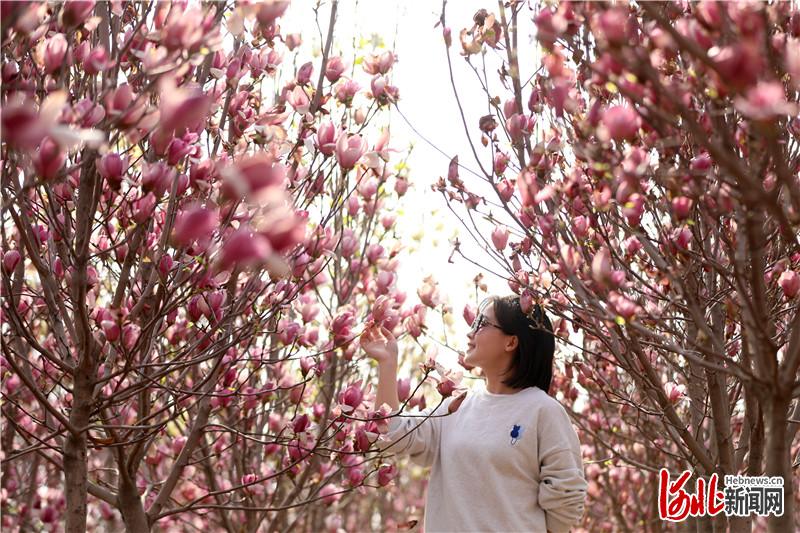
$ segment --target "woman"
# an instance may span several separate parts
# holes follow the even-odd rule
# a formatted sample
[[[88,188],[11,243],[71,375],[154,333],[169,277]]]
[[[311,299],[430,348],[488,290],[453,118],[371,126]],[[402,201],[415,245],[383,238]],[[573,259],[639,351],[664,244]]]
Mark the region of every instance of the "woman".
[[[579,442],[566,411],[559,402],[547,394],[552,376],[555,341],[550,322],[539,305],[528,317],[521,309],[517,296],[489,298],[482,306],[469,334],[465,365],[479,367],[486,380],[485,390],[471,391],[469,395],[446,399],[439,407],[413,416],[401,414],[390,419],[389,431],[378,443],[379,448],[406,454],[417,464],[431,467],[424,524],[426,532],[486,531],[567,532],[583,515],[586,487]],[[386,403],[399,414],[397,387],[397,344],[389,330],[370,328],[362,336],[361,345],[366,354],[378,362],[379,376],[376,405]]]

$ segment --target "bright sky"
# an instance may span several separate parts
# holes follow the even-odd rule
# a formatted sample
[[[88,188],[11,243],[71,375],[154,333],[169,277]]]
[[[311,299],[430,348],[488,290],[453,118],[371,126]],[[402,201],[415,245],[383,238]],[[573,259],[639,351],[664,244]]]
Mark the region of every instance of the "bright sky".
[[[398,286],[409,295],[409,301],[417,301],[416,290],[426,276],[431,275],[439,282],[440,293],[453,308],[456,337],[449,340],[452,346],[464,349],[467,326],[461,317],[465,303],[476,303],[472,279],[483,270],[456,255],[452,264],[447,262],[453,248],[448,241],[457,235],[466,254],[488,266],[491,262],[462,228],[455,215],[448,210],[443,196],[430,190],[431,184],[446,174],[450,158],[457,154],[462,165],[473,169],[477,168],[468,144],[450,82],[445,51],[440,27],[434,28],[441,13],[441,3],[428,0],[387,1],[370,0],[358,2],[345,0],[340,2],[336,27],[334,55],[340,53],[346,58],[352,56],[350,45],[356,39],[372,40],[373,35],[381,36],[388,50],[393,48],[398,57],[390,81],[400,89],[399,109],[418,133],[414,131],[396,111],[391,112],[392,147],[402,150],[413,144],[413,150],[409,160],[411,188],[402,201],[397,227],[401,242],[409,248],[400,266]],[[491,165],[489,151],[479,145],[477,124],[479,117],[487,113],[486,100],[475,77],[460,55],[459,30],[472,27],[472,15],[482,7],[495,11],[498,5],[472,0],[450,1],[447,7],[447,24],[451,27],[453,42],[451,53],[456,84],[467,114],[467,122],[484,165]],[[302,21],[304,43],[319,48],[318,30],[308,22],[314,18],[312,0],[295,0],[284,22],[284,29],[294,32],[298,21]],[[486,272],[484,278],[489,294],[509,294],[507,282]],[[487,73],[492,84],[496,85],[498,62],[490,53],[487,57]],[[438,358],[446,366],[455,367],[456,355],[448,350],[440,350]],[[326,2],[320,10],[320,22],[323,35],[327,31],[330,3]],[[429,313],[429,327],[442,329],[433,312]],[[468,185],[476,179],[462,168],[461,175]],[[530,23],[530,17],[523,13],[521,24]],[[479,64],[480,56],[473,56],[474,64]],[[528,58],[528,65],[534,65],[533,58]],[[520,37],[521,45],[528,38]],[[522,64],[523,77],[527,69]]]

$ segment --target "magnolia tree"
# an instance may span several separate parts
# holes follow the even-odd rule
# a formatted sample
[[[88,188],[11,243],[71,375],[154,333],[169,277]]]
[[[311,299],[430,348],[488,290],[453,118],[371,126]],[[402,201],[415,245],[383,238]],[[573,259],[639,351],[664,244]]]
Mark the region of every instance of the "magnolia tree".
[[[752,3],[531,3],[502,1],[476,13],[455,44],[443,9],[441,21],[448,60],[463,58],[464,72],[473,72],[486,98],[480,106],[462,108],[463,125],[475,158],[462,167],[456,158],[434,189],[440,191],[484,249],[483,265],[504,275],[526,308],[539,301],[556,317],[555,328],[561,340],[562,377],[556,377],[552,393],[575,408],[590,484],[585,528],[594,531],[662,530],[658,509],[658,469],[694,472],[686,492],[694,492],[693,482],[718,473],[721,492],[724,474],[781,476],[784,481],[784,512],[753,523],[752,517],[688,517],[696,530],[750,530],[753,524],[780,533],[797,529],[800,392],[800,242],[800,118],[800,12],[796,2]],[[525,22],[535,25],[535,40],[529,41],[519,28]],[[462,106],[462,87],[453,82],[453,93]]]
[[[371,321],[416,339],[424,331],[425,304],[413,304],[396,288],[398,243],[393,239],[393,206],[409,185],[401,165],[391,165],[386,109],[400,95],[389,79],[396,56],[388,50],[357,51],[358,57],[343,58],[334,43],[337,2],[314,10],[320,43],[304,46],[300,35],[281,30],[288,1],[233,5],[223,2],[2,2],[2,360],[2,525],[22,530],[84,529],[274,531],[356,528],[376,518],[364,487],[386,487],[399,472],[371,446],[386,424],[354,358],[362,322]],[[410,405],[424,406],[424,397],[404,379],[401,396]],[[377,518],[392,522],[397,511],[384,501]],[[424,365],[421,384],[434,367]]]

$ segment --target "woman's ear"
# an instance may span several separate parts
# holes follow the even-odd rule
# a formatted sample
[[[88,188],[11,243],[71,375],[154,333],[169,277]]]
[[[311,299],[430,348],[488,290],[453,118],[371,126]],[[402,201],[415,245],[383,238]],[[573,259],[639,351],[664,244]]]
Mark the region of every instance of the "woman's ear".
[[[505,348],[506,351],[512,352],[516,350],[518,346],[519,342],[518,336],[514,335],[515,336],[510,336],[506,343]]]

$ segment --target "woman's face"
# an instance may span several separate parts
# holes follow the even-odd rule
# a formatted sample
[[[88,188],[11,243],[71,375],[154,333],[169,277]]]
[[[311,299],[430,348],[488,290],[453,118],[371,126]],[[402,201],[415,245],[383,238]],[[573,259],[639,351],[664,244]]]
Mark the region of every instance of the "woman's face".
[[[500,328],[496,320],[494,305],[490,304],[486,306],[476,318],[476,323],[481,327],[468,333],[468,347],[464,360],[466,364],[480,368],[485,372],[504,372],[510,364],[513,353],[513,348],[509,349],[511,345],[516,346],[515,337],[505,334]]]

